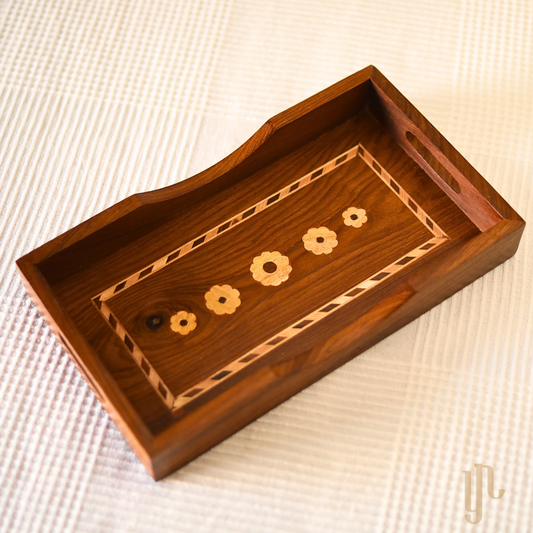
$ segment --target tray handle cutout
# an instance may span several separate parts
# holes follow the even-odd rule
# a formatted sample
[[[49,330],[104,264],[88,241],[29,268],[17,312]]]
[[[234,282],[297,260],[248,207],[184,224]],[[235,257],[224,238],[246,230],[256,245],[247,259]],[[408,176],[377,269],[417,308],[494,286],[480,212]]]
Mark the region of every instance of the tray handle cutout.
[[[459,195],[461,192],[461,188],[458,182],[441,162],[435,157],[427,146],[415,135],[411,131],[407,130],[406,133],[406,138],[411,145],[417,152],[430,166],[453,191]]]

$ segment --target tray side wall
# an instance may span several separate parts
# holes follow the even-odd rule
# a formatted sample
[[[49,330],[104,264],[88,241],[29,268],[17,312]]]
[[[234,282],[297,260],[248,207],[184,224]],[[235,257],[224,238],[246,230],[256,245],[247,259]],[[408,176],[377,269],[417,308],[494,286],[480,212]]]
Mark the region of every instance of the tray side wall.
[[[385,126],[403,149],[471,219],[481,231],[485,231],[503,219],[525,222],[503,198],[415,107],[375,66],[371,74],[372,86],[369,95],[370,108],[379,121]]]
[[[245,143],[233,153],[212,167],[180,183],[155,191],[137,194],[96,216],[33,252],[33,261],[38,264],[45,279],[53,286],[80,271],[90,267],[113,252],[152,232],[171,220],[177,212],[206,196],[211,196],[236,183],[311,141],[362,110],[367,105],[368,99],[370,69],[365,69],[271,119]],[[117,211],[121,215],[115,219],[110,218]]]
[[[52,291],[35,265],[21,257],[16,263],[25,288],[37,309],[93,392],[149,473],[152,477],[156,477],[152,467],[152,459],[146,445],[153,443],[153,437],[147,430],[144,423],[133,409],[125,396],[116,384],[113,378],[99,360],[98,355],[92,352],[91,348],[85,341],[55,298]]]

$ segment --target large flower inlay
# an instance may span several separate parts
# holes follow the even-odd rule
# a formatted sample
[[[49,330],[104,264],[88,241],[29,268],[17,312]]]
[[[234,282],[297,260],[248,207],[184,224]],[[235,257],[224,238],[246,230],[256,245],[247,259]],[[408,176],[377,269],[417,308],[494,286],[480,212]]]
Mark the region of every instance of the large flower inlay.
[[[366,215],[366,211],[361,208],[351,207],[342,213],[345,225],[354,227],[359,229],[368,220]]]
[[[277,286],[287,280],[292,269],[289,262],[289,258],[276,251],[272,252],[267,251],[254,258],[250,270],[255,280],[265,286]]]

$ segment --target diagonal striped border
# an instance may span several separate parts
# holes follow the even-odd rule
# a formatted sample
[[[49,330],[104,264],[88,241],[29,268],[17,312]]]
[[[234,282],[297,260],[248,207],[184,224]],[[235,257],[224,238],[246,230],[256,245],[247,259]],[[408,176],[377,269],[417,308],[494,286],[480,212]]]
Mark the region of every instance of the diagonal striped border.
[[[261,201],[245,209],[236,215],[185,244],[165,255],[126,278],[115,284],[93,298],[102,301],[106,301],[159,271],[175,261],[233,228],[298,191],[359,155],[363,160],[402,201],[433,234],[440,237],[446,235],[410,196],[370,154],[360,143],[359,144],[302,177]]]
[[[440,244],[448,239],[444,237],[434,237],[423,244],[389,265],[320,308],[314,311],[278,333],[262,344],[251,350],[225,367],[220,369],[216,373],[192,387],[174,399],[174,408],[182,407],[194,398],[211,389],[231,375],[243,369],[251,363],[259,359],[310,327],[346,305],[376,286],[385,279],[403,269],[412,262],[426,254]]]
[[[373,288],[390,276],[400,271],[447,240],[447,236],[441,229],[360,143],[272,195],[249,207],[235,216],[173,251],[95,296],[92,300],[110,326],[124,343],[134,359],[169,409],[178,409],[215,387],[231,375],[235,374],[317,322],[323,319]],[[168,387],[106,303],[109,299],[146,278],[199,247],[306,186],[357,156],[361,158],[374,172],[400,199],[427,228],[434,236],[429,240],[318,309],[307,315],[219,370],[215,373],[177,396],[173,395]]]

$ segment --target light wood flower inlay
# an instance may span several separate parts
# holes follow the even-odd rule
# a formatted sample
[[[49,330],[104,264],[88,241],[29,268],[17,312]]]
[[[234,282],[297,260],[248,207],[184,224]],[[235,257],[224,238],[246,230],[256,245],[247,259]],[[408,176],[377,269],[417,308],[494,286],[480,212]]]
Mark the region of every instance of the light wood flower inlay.
[[[207,308],[219,315],[227,314],[231,314],[235,312],[236,308],[240,306],[241,302],[240,297],[240,293],[237,289],[233,288],[229,285],[214,285],[205,295],[206,304]]]
[[[366,215],[366,211],[361,208],[351,207],[342,213],[345,225],[354,227],[359,229],[368,220]]]
[[[289,258],[276,251],[272,252],[265,251],[261,255],[254,258],[250,270],[255,280],[265,286],[277,286],[287,280],[292,269],[289,263]]]
[[[197,328],[197,318],[195,314],[187,312],[188,311],[181,310],[171,317],[171,321],[170,326],[173,331],[182,335],[186,335],[192,331]]]
[[[337,236],[335,232],[325,227],[320,227],[318,228],[312,228],[303,236],[302,240],[306,249],[316,255],[327,254],[331,253],[336,246],[338,245]]]

